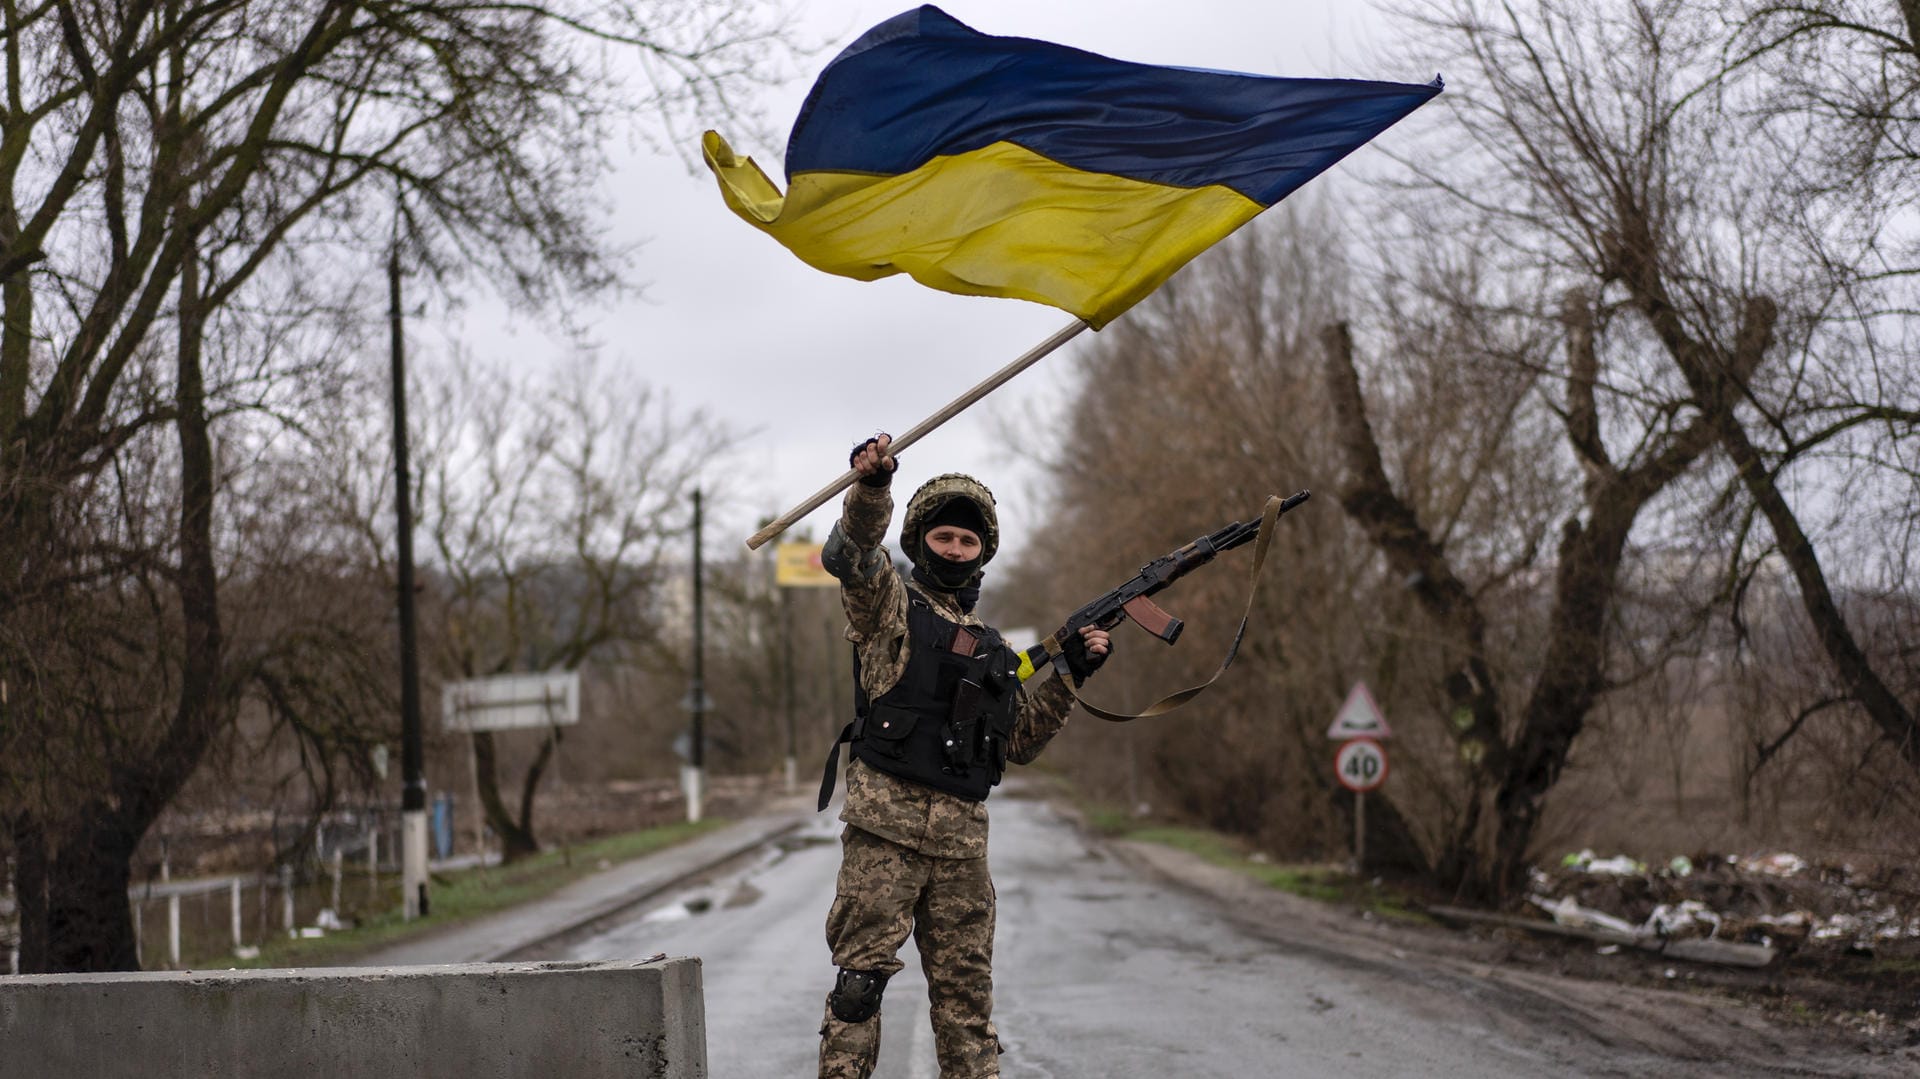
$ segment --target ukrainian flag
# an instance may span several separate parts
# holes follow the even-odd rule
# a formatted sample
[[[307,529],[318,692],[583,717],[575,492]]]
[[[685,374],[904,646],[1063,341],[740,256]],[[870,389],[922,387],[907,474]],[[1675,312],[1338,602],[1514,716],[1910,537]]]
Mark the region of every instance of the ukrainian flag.
[[[1135,64],[1037,40],[982,35],[931,5],[878,24],[834,59],[816,81],[790,135],[786,163],[789,186],[785,196],[758,166],[709,130],[702,148],[729,208],[817,268],[864,281],[904,272],[926,286],[961,294],[1021,298],[1063,308],[1099,329],[1151,292],[1188,261],[1440,92],[1442,85],[1285,78]]]

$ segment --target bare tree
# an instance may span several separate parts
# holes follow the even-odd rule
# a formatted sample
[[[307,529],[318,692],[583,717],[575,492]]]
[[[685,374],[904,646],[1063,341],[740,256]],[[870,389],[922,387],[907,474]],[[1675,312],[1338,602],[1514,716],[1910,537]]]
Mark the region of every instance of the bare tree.
[[[1877,605],[1920,586],[1913,573],[1920,562],[1920,363],[1911,343],[1911,285],[1920,271],[1920,234],[1912,225],[1915,183],[1920,177],[1920,6],[1815,0],[1807,3],[1741,5],[1728,14],[1736,25],[1721,78],[1736,85],[1758,84],[1748,105],[1751,124],[1782,152],[1779,180],[1804,209],[1801,244],[1831,279],[1779,379],[1756,383],[1698,363],[1681,363],[1696,396],[1711,416],[1749,502],[1793,576],[1807,617],[1842,697],[1867,714],[1890,746],[1920,770],[1920,683],[1899,676],[1898,646],[1875,648],[1858,607]],[[1637,267],[1628,280],[1643,307],[1665,304],[1672,286],[1657,267]],[[1806,491],[1825,486],[1848,505],[1845,514],[1822,513]],[[1838,582],[1830,566],[1861,567]]]
[[[686,533],[686,494],[715,449],[727,440],[702,413],[679,414],[666,394],[583,354],[546,381],[467,364],[450,367],[429,383],[420,444],[423,523],[429,546],[442,673],[465,678],[518,671],[575,670],[616,650],[640,650],[654,642],[659,631],[658,598],[668,543]],[[539,851],[533,820],[534,793],[562,735],[550,727],[519,786],[517,814],[509,812],[498,791],[495,735],[487,731],[473,733],[483,807],[510,860]]]
[[[1498,897],[1518,885],[1547,794],[1557,782],[1589,713],[1609,684],[1609,632],[1630,535],[1643,509],[1708,450],[1711,438],[1699,423],[1668,433],[1657,428],[1640,432],[1631,456],[1616,462],[1598,437],[1599,409],[1593,390],[1599,366],[1586,306],[1575,295],[1568,303],[1569,356],[1565,417],[1569,438],[1587,469],[1584,499],[1562,528],[1552,567],[1551,606],[1528,678],[1502,679],[1485,604],[1497,594],[1498,574],[1463,577],[1455,556],[1400,495],[1385,470],[1366,412],[1346,326],[1329,329],[1323,345],[1345,473],[1338,490],[1342,505],[1363,527],[1450,642],[1451,661],[1443,682],[1462,758],[1469,766],[1471,795],[1437,866],[1442,881],[1460,890]],[[1483,830],[1482,807],[1492,810],[1493,834],[1490,844]],[[1506,703],[1504,690],[1522,695],[1517,708]]]
[[[1835,424],[1817,387],[1840,385],[1858,350],[1833,347],[1850,334],[1844,297],[1859,281],[1849,268],[1869,250],[1835,213],[1777,178],[1778,131],[1747,123],[1751,86],[1723,77],[1724,29],[1715,13],[1690,3],[1641,3],[1604,11],[1548,0],[1521,9],[1464,2],[1421,14],[1428,42],[1446,42],[1466,90],[1448,95],[1447,156],[1406,158],[1416,181],[1398,191],[1418,233],[1435,238],[1421,264],[1400,244],[1397,262],[1444,267],[1411,285],[1441,310],[1455,312],[1479,333],[1517,319],[1534,325],[1532,348],[1479,350],[1535,373],[1585,482],[1564,523],[1552,563],[1553,599],[1538,663],[1511,684],[1491,676],[1479,582],[1454,568],[1449,550],[1413,506],[1379,465],[1344,329],[1328,337],[1329,370],[1346,433],[1345,504],[1399,568],[1424,583],[1417,593],[1462,659],[1446,684],[1461,720],[1456,725],[1492,793],[1493,833],[1484,841],[1461,834],[1448,878],[1495,896],[1519,884],[1543,807],[1600,695],[1652,661],[1622,649],[1618,597],[1632,537],[1690,535],[1702,550],[1752,568],[1740,545],[1714,535],[1727,518],[1710,506],[1689,520],[1669,486],[1726,459],[1793,569],[1847,694],[1910,754],[1912,719],[1848,640],[1844,619],[1777,481],[1796,454],[1867,419]],[[1409,350],[1408,335],[1382,330],[1398,363]],[[1464,239],[1484,255],[1469,261],[1446,257]],[[1699,629],[1698,612],[1672,627],[1670,639]],[[1750,435],[1766,429],[1784,444],[1762,449]],[[1882,424],[1902,422],[1882,408],[1867,411]],[[1557,312],[1540,299],[1562,296]]]
[[[675,116],[690,103],[719,107],[783,47],[776,21],[757,10],[702,3],[383,7],[342,0],[287,5],[230,0],[196,6],[165,0],[117,4],[56,1],[6,7],[0,26],[7,78],[0,177],[0,610],[11,624],[70,584],[110,584],[139,554],[101,552],[97,538],[64,533],[69,523],[94,513],[75,502],[114,488],[96,481],[148,429],[170,429],[176,441],[173,524],[156,568],[179,620],[142,655],[170,672],[161,682],[174,706],[86,747],[105,756],[80,785],[44,779],[76,762],[50,759],[14,729],[63,715],[86,694],[49,693],[35,640],[10,635],[0,656],[0,682],[22,689],[4,709],[0,742],[28,751],[5,758],[1,808],[20,850],[38,850],[21,908],[32,969],[106,969],[133,963],[125,894],[126,861],[140,836],[232,717],[239,698],[220,611],[216,431],[225,408],[266,406],[314,354],[284,335],[292,308],[343,313],[353,305],[357,274],[342,272],[338,256],[386,246],[397,207],[414,252],[445,277],[472,270],[535,302],[616,283],[622,263],[593,226],[589,187],[605,166],[602,143],[637,108]],[[232,382],[210,382],[207,343],[216,328],[251,321],[264,363],[236,366]],[[80,710],[80,721],[98,727],[120,713]],[[607,77],[627,57],[635,79]],[[111,681],[85,666],[67,675]]]

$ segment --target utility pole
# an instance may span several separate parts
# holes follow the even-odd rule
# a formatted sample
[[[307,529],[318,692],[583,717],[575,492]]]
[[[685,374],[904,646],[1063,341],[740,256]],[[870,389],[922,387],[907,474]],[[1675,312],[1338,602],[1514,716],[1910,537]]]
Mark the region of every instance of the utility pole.
[[[405,373],[399,254],[397,242],[390,248],[388,264],[393,409],[398,563],[397,567],[401,664],[402,758],[403,769],[402,836],[403,917],[408,920],[428,915],[427,822],[419,691],[409,454],[405,397]]]
[[[687,763],[683,766],[682,783],[686,797],[688,820],[695,823],[702,819],[705,781],[703,717],[710,704],[704,685],[703,667],[704,651],[704,605],[702,547],[702,493],[696,488],[693,493],[693,552],[692,575],[693,617],[693,648],[691,684],[685,706],[691,714],[690,743]]]
[[[797,781],[797,741],[795,712],[796,706],[795,678],[793,646],[792,605],[793,588],[777,585],[781,594],[782,619],[781,634],[783,651],[784,705],[787,734],[787,745],[784,769],[784,789],[787,794],[794,793]]]

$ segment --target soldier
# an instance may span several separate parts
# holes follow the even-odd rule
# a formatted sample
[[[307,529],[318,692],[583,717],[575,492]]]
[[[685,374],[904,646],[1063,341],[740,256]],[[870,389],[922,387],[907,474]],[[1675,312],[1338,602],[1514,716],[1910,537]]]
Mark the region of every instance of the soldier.
[[[913,565],[911,581],[902,581],[882,543],[892,511],[890,437],[882,434],[854,448],[850,463],[860,474],[823,549],[823,563],[840,581],[856,662],[856,715],[829,754],[819,805],[824,809],[831,795],[840,742],[851,743],[837,896],[827,919],[827,936],[838,971],[823,1020],[819,1075],[824,1079],[867,1079],[879,1058],[881,997],[888,979],[902,967],[896,953],[910,932],[920,953],[929,991],[932,1024],[942,1079],[998,1077],[999,1042],[992,1021],[991,969],[996,900],[987,865],[987,795],[1008,762],[1031,763],[1065,722],[1074,697],[1058,680],[1044,681],[1031,694],[1019,683],[1019,655],[973,614],[983,568],[998,548],[995,502],[985,485],[956,472],[931,479],[908,500],[900,546]],[[1088,626],[1065,650],[1077,684],[1103,662],[1111,647],[1107,632]]]

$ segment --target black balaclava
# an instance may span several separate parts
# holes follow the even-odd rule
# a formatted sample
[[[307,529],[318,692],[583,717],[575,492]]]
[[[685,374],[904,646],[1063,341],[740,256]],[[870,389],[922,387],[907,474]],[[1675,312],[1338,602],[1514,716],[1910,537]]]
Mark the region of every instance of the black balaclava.
[[[984,562],[986,529],[985,518],[978,506],[969,498],[957,496],[950,499],[927,520],[920,532],[921,551],[914,560],[926,578],[942,590],[956,592],[966,587],[979,573]],[[954,562],[940,556],[926,544],[925,536],[935,528],[943,525],[967,529],[982,539],[982,552],[966,562]]]

